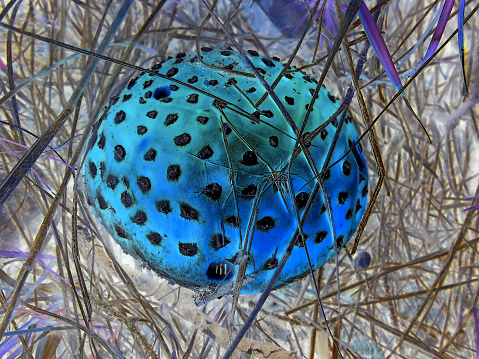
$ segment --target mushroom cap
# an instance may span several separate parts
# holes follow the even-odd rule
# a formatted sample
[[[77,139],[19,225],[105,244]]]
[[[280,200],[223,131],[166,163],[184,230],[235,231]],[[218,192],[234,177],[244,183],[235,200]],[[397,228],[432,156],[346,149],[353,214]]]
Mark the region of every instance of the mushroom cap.
[[[252,293],[264,290],[289,244],[294,240],[296,244],[274,288],[281,287],[307,275],[310,271],[303,242],[296,236],[299,218],[306,217],[302,229],[313,268],[317,269],[335,255],[330,223],[321,192],[311,201],[309,214],[305,215],[307,204],[318,182],[303,152],[293,158],[297,143],[295,134],[269,95],[258,108],[253,107],[265,93],[265,89],[238,52],[230,48],[226,49],[203,47],[201,53],[203,62],[216,68],[206,66],[200,62],[196,52],[181,54],[151,68],[163,77],[146,72],[131,80],[119,94],[110,101],[110,107],[94,129],[82,169],[84,189],[91,210],[125,251],[143,262],[158,275],[203,294],[206,299],[231,292],[241,261],[248,259],[242,293]],[[330,163],[340,159],[352,146],[352,150],[326,173],[324,184],[331,204],[338,249],[345,245],[355,231],[366,207],[368,184],[366,163],[360,144],[356,145],[358,135],[351,119],[347,117],[338,138]],[[296,125],[300,129],[317,85],[316,81],[301,71],[284,75],[274,90]],[[339,102],[323,86],[302,134],[311,133],[329,119],[339,108]],[[317,170],[321,170],[338,126],[339,118],[321,129],[308,148]],[[250,49],[246,54],[270,86],[284,67],[280,59],[262,56]],[[248,256],[243,250],[246,242],[252,244]]]

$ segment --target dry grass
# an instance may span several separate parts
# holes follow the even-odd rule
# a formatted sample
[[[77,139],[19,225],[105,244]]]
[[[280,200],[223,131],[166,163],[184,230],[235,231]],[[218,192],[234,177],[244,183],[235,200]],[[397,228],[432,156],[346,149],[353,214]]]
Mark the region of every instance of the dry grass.
[[[466,199],[479,195],[478,114],[479,89],[478,14],[467,22],[467,70],[471,96],[463,102],[463,86],[456,36],[407,89],[408,97],[434,140],[431,145],[402,101],[396,100],[378,120],[376,132],[386,171],[385,182],[358,248],[371,254],[373,263],[366,269],[358,268],[349,254],[353,240],[339,253],[337,273],[333,261],[324,266],[318,276],[321,298],[331,332],[339,339],[340,354],[345,358],[472,358],[476,350],[476,333],[473,314],[478,292],[478,210],[462,211],[472,203]],[[31,170],[0,208],[0,247],[3,256],[0,269],[0,310],[3,324],[9,306],[16,308],[0,343],[0,351],[4,357],[51,358],[89,357],[216,358],[228,347],[227,319],[232,300],[228,296],[197,309],[190,291],[169,284],[145,270],[118,249],[83,209],[74,176],[65,166],[42,155],[32,167],[53,190],[48,192]],[[135,1],[117,25],[114,20],[124,2],[90,1],[36,1],[11,1],[12,8],[1,14],[1,58],[7,67],[0,78],[1,92],[19,91],[1,101],[0,137],[30,146],[37,139],[6,123],[18,125],[37,135],[46,134],[53,123],[59,128],[51,143],[64,160],[78,167],[83,144],[92,122],[96,120],[109,99],[136,71],[107,61],[105,57],[146,68],[174,53],[193,51],[198,34],[201,44],[224,45],[228,39],[212,19],[199,31],[207,12],[200,0],[160,2]],[[239,357],[312,358],[312,350],[320,359],[336,356],[310,280],[306,279],[272,293],[235,355]],[[439,7],[428,13],[432,1],[391,1],[384,7],[380,18],[387,43],[400,72],[415,66],[424,54],[428,42],[414,49]],[[244,48],[254,48],[271,55],[290,56],[298,41],[279,32],[256,4],[221,1],[216,11],[224,21],[229,17],[228,30]],[[365,75],[359,79],[370,115],[375,119],[395,93],[390,85],[377,82],[369,84],[367,79],[386,79],[370,50]],[[342,97],[352,81],[345,54],[340,51],[328,73],[325,84],[334,93]],[[64,45],[96,51],[111,29],[113,38],[88,78],[92,58]],[[240,296],[236,324],[239,329],[258,296]],[[4,149],[0,155],[0,181],[5,179],[19,159]],[[312,61],[317,32],[309,32],[298,54],[307,63]],[[360,26],[349,34],[354,62],[366,39]],[[371,183],[378,181],[370,146],[365,144]],[[364,131],[357,101],[353,99],[352,110],[359,127]],[[458,19],[454,11],[445,38],[454,32]],[[319,78],[324,61],[309,69]],[[38,254],[36,259],[21,257],[18,251]],[[328,54],[325,46],[319,48],[317,58]],[[476,2],[468,1],[466,16],[471,12]],[[20,156],[26,151],[10,145]],[[15,27],[16,32],[6,30],[5,23]],[[40,142],[46,146],[50,140],[44,136]],[[159,12],[148,22],[156,6]]]

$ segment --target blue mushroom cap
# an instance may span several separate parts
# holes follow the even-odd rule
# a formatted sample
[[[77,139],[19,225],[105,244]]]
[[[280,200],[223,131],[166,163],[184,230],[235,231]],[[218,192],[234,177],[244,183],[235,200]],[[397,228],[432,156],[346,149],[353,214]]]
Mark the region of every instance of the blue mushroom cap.
[[[120,94],[112,99],[110,107],[94,130],[82,169],[85,194],[92,211],[126,252],[142,261],[159,275],[198,292],[206,291],[212,295],[231,291],[241,260],[248,260],[242,293],[260,292],[264,289],[291,241],[297,242],[275,286],[279,288],[307,275],[310,271],[303,243],[297,236],[298,218],[306,217],[302,229],[313,267],[318,269],[335,254],[331,226],[321,192],[313,197],[313,190],[318,182],[304,153],[299,151],[295,134],[269,95],[257,108],[256,103],[264,96],[265,90],[261,83],[252,73],[247,63],[236,50],[204,47],[200,50],[203,64],[196,53],[181,54],[151,68],[159,74],[144,73],[130,81]],[[360,145],[354,146],[359,137],[351,120],[347,118],[340,132],[330,163],[339,159],[352,148],[350,152],[326,173],[324,184],[331,203],[338,250],[345,245],[355,231],[366,207],[368,184],[366,163]],[[301,72],[291,72],[283,76],[274,90],[298,128],[302,127],[304,118],[316,87],[315,80]],[[322,87],[302,134],[312,133],[328,120],[341,104]],[[338,121],[333,121],[316,133],[308,148],[315,165],[320,172],[337,129]],[[248,56],[268,84],[272,84],[284,67],[279,58],[267,58],[250,49]],[[252,247],[247,255],[243,249],[249,241]]]

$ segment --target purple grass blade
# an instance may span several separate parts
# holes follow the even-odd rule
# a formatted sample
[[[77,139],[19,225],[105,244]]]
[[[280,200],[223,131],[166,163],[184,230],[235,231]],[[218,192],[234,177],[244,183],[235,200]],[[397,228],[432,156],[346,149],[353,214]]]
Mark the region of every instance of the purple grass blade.
[[[291,5],[299,2],[299,0],[295,0],[293,1],[292,1],[279,7],[279,9],[282,9],[287,7]]]
[[[45,153],[42,153],[42,155],[47,157],[51,159],[52,160],[56,161],[67,167],[72,168],[70,169],[76,170],[76,168],[68,164]],[[28,149],[30,148],[17,142],[6,139],[7,138],[0,137],[0,141],[8,142],[9,143],[14,144],[23,148]]]
[[[437,25],[432,37],[425,57],[423,63],[429,59],[436,50],[439,44],[441,38],[443,34],[455,1],[456,0],[445,0],[445,2]]]
[[[0,250],[0,257],[9,258],[27,258],[28,254],[24,252],[18,251],[14,251]],[[48,260],[54,260],[55,258],[54,256],[42,254],[40,254],[36,257],[39,259]]]
[[[11,340],[9,339],[11,338],[7,338],[4,342],[0,343],[2,344],[0,348],[0,358],[5,358],[7,354],[8,353],[20,344],[19,339],[15,338]]]
[[[475,205],[474,205],[463,210],[463,212],[470,211],[468,210],[475,209],[479,209],[479,204]],[[479,198],[474,197],[472,198],[468,198],[465,200],[470,200],[472,201],[478,199],[479,199]]]
[[[384,40],[374,19],[364,1],[362,1],[362,5],[358,13],[361,20],[369,41],[372,47],[380,61],[388,76],[397,90],[397,91],[401,91],[401,96],[409,110],[410,110],[423,129],[427,136],[430,143],[433,143],[425,127],[414,111],[402,89],[402,83],[397,71],[392,60]]]
[[[303,15],[299,21],[295,24],[289,32],[290,36],[292,34],[297,27],[301,25],[301,23],[303,23],[305,19],[309,17],[309,14],[304,14],[306,15]]]
[[[68,281],[53,270],[41,262],[36,259],[35,258],[35,262],[42,266],[45,269],[53,274],[61,280],[66,283],[68,283]],[[13,248],[18,252],[22,254],[26,258],[28,258],[29,254],[23,251],[16,247],[12,244],[3,240],[0,237],[0,242],[1,242]],[[47,255],[42,255],[48,257],[45,259],[52,259]],[[37,254],[37,258],[39,258],[41,254]],[[55,257],[52,258],[55,259]]]
[[[465,55],[464,32],[464,26],[465,4],[465,0],[460,0],[459,6],[458,19],[458,42],[459,46],[460,56],[462,67],[463,78],[464,82],[465,90],[467,94],[469,93],[467,83],[465,68]]]
[[[476,352],[475,359],[479,359],[479,315],[478,310],[477,308],[473,308],[474,320],[475,324],[476,342]]]
[[[19,346],[16,350],[7,357],[3,357],[1,358],[10,359],[14,359],[19,358],[24,349],[22,346]]]
[[[293,13],[301,9],[306,7],[315,1],[310,1],[305,3],[304,3],[298,6],[291,11],[291,13]]]
[[[32,171],[43,184],[48,190],[54,194],[53,190],[52,190],[39,174],[32,168],[30,168]],[[7,146],[0,141],[0,146],[1,146],[7,150],[8,152],[12,154],[18,158],[22,158],[16,152],[12,150]]]
[[[361,20],[367,36],[372,47],[388,76],[395,87],[399,91],[402,87],[402,83],[394,65],[384,40],[376,23],[364,1],[363,2],[358,14]]]
[[[7,68],[2,58],[0,56],[0,71],[4,73],[7,72]]]

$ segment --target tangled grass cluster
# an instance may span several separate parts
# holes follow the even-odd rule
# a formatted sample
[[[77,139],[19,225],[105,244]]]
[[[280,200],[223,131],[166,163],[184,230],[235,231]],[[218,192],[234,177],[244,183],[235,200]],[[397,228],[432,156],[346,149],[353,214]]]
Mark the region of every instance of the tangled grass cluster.
[[[287,60],[295,53],[294,64],[319,79],[341,22],[335,12],[328,12],[319,38],[318,15],[309,27],[297,23],[304,16],[314,12],[315,2],[308,1],[294,12],[299,18],[291,19],[289,1],[135,1],[56,2],[42,0],[5,2],[0,15],[2,46],[0,68],[1,112],[0,135],[1,155],[0,182],[26,173],[9,197],[0,192],[3,203],[0,209],[0,320],[0,356],[7,358],[119,357],[202,358],[223,356],[260,295],[241,295],[236,303],[229,295],[197,309],[190,291],[168,283],[145,269],[120,250],[84,207],[78,172],[88,134],[113,94],[117,93],[140,68],[146,68],[177,53],[195,51],[197,44],[215,46],[232,45],[230,36],[242,47]],[[479,197],[478,115],[479,87],[478,6],[475,1],[465,1],[466,79],[469,91],[466,95],[456,34],[458,7],[453,8],[439,51],[424,68],[420,67],[444,1],[391,1],[365,2],[378,15],[377,22],[404,84],[411,69],[420,69],[405,91],[413,110],[428,130],[432,144],[402,99],[391,101],[397,92],[373,52],[361,57],[367,38],[357,17],[349,29],[346,40],[325,74],[325,86],[343,101],[353,80],[357,80],[371,120],[379,116],[374,130],[384,166],[384,184],[359,243],[359,252],[351,256],[352,242],[315,275],[322,306],[318,302],[311,277],[272,293],[234,353],[236,357],[291,358],[470,358],[476,353],[477,317],[478,216],[477,203],[467,199]],[[377,165],[367,135],[363,141],[372,185],[378,182]],[[365,133],[364,110],[354,97],[349,110],[360,133]],[[359,79],[351,74],[348,56],[354,61],[367,61]],[[23,155],[36,143],[46,147],[36,162]],[[237,312],[232,323],[228,324],[233,304]],[[212,17],[207,4],[222,23]],[[21,157],[26,165],[15,167]]]

